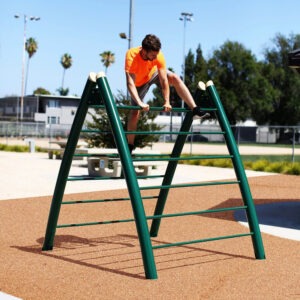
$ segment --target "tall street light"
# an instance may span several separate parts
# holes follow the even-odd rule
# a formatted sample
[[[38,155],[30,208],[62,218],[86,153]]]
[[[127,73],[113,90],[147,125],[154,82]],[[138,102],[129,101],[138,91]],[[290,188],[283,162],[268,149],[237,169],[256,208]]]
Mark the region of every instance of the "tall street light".
[[[182,12],[181,15],[182,16],[178,19],[181,21],[183,21],[184,28],[183,29],[183,56],[182,73],[182,77],[183,83],[185,80],[185,49],[186,31],[186,23],[189,21],[193,21],[193,13]],[[184,108],[184,102],[182,99],[182,108]],[[182,122],[183,120],[183,111],[181,114]]]
[[[128,49],[132,48],[132,41],[133,23],[133,12],[134,0],[130,0],[129,18],[129,36],[127,37],[126,33],[123,32],[119,34],[120,38],[128,40]],[[127,88],[127,99],[129,99],[129,93]]]
[[[26,54],[26,31],[27,21],[39,21],[40,19],[40,17],[31,17],[33,16],[28,17],[28,16],[24,14],[23,17],[24,24],[23,35],[23,40],[22,67],[22,72],[21,89],[21,93],[20,114],[20,118],[21,122],[23,119],[24,101],[24,84],[25,72]],[[17,18],[20,18],[20,15],[16,15],[13,17]]]
[[[129,40],[128,41],[128,49],[132,48],[132,39],[133,23],[133,12],[134,0],[130,0],[129,18],[129,36],[127,37],[126,33],[121,33],[119,34],[120,38]]]

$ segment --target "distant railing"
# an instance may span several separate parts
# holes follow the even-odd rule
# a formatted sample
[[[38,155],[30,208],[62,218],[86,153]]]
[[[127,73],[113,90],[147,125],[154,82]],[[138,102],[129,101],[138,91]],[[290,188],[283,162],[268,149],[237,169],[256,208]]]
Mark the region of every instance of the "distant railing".
[[[247,143],[274,144],[288,144],[293,145],[300,144],[300,126],[231,126],[237,144]],[[0,124],[0,137],[5,137],[9,138],[20,137],[51,138],[55,138],[59,137],[63,138],[67,138],[71,129],[71,125],[49,124],[34,122],[10,122],[2,121]],[[192,143],[197,142],[223,142],[223,135],[217,133],[220,129],[219,124],[202,124],[192,124],[192,134],[187,137],[187,141]],[[177,135],[167,134],[163,132],[176,132],[180,130],[180,124],[160,124],[162,133],[159,138],[159,142],[170,142],[174,141]],[[217,134],[211,134],[213,132]]]

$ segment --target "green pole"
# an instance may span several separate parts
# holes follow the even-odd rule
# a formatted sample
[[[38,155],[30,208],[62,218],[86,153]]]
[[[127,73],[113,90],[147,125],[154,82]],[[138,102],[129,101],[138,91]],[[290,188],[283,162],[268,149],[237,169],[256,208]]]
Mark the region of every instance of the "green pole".
[[[162,186],[166,186],[171,185],[177,167],[178,161],[169,161],[164,178],[163,179]],[[162,215],[163,213],[169,191],[169,187],[168,189],[161,189],[158,198],[154,213],[154,215]],[[180,157],[183,148],[187,137],[186,135],[178,135],[173,148],[172,152],[171,157],[176,157],[176,158]],[[185,117],[182,124],[180,131],[189,131],[192,124],[193,120],[192,112],[188,112]],[[153,219],[151,227],[150,234],[153,238],[157,236],[161,221],[161,218],[158,219]],[[201,95],[201,90],[197,89],[196,93],[195,98],[199,98]]]
[[[247,207],[246,211],[248,219],[250,229],[253,233],[252,238],[252,242],[254,247],[255,255],[256,259],[265,259],[264,248],[260,231],[255,208],[253,200],[246,175],[235,140],[222,104],[217,91],[212,81],[208,81],[206,85],[209,96],[213,100],[215,105],[217,109],[218,120],[221,128],[225,133],[224,137],[230,154],[233,155],[232,160],[235,171],[237,178],[240,182],[239,186],[241,191],[242,196],[244,203]]]
[[[97,76],[97,82],[100,93],[104,101],[107,112],[111,125],[112,132],[117,146],[121,161],[124,175],[131,200],[137,230],[140,243],[145,272],[146,278],[151,279],[157,279],[157,274],[151,241],[144,208],[136,175],[129,150],[127,140],[119,116],[118,111],[109,86],[107,79],[103,73],[99,73]]]
[[[92,73],[87,81],[87,82],[77,110],[66,146],[66,148],[62,160],[53,196],[49,214],[45,237],[42,250],[52,250],[53,246],[56,229],[62,201],[67,180],[71,166],[73,157],[75,151],[82,127],[88,108],[88,100],[90,95],[92,91],[95,87],[95,82],[92,82]]]

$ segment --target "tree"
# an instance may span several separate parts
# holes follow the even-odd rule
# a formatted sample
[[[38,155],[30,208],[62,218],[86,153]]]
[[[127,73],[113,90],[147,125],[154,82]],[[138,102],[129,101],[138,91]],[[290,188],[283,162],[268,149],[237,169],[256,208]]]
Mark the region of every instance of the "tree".
[[[26,96],[27,86],[28,78],[29,64],[30,60],[35,53],[37,52],[38,46],[38,45],[37,41],[33,38],[28,38],[25,44],[25,48],[28,54],[28,59],[27,64],[26,75],[25,86],[24,93]]]
[[[65,71],[71,67],[73,62],[71,55],[67,53],[65,53],[61,58],[60,62],[63,67],[63,74],[62,81],[62,85],[60,89],[57,90],[60,91],[65,91],[69,89],[64,89],[64,85]],[[67,92],[68,94],[68,91]]]
[[[274,45],[270,48],[267,48],[264,53],[265,60],[262,63],[262,74],[270,83],[274,89],[276,95],[273,99],[273,112],[267,116],[265,121],[272,125],[295,125],[299,123],[300,115],[300,78],[299,74],[288,66],[288,53],[300,47],[300,35],[295,35],[291,34],[288,38],[280,34],[277,34],[273,40]]]
[[[90,147],[116,148],[114,139],[111,130],[109,119],[105,109],[101,109],[97,108],[94,113],[90,112],[89,113],[92,118],[92,121],[86,123],[87,129],[92,130],[100,130],[101,134],[97,133],[92,134],[88,134],[84,137],[86,141]],[[153,121],[157,114],[153,112],[145,113],[141,112],[141,115],[138,124],[137,131],[157,131],[162,128],[153,122]],[[135,142],[135,146],[142,148],[151,145],[151,143],[158,141],[159,137],[156,135],[146,134],[148,135],[136,135]],[[129,111],[128,109],[119,109],[119,113],[122,124],[125,132],[127,127]],[[115,99],[117,105],[130,105],[129,101],[123,93],[119,92],[119,93]]]
[[[67,96],[69,92],[69,88],[61,88],[63,87],[57,89],[57,90],[59,94],[59,95],[63,96]]]
[[[99,54],[101,58],[101,62],[102,62],[105,68],[105,72],[107,75],[107,71],[108,67],[110,67],[115,61],[115,54],[110,51],[105,51]]]
[[[219,49],[214,51],[212,58],[208,62],[208,76],[214,83],[218,87],[218,91],[222,100],[229,122],[234,125],[239,121],[243,121],[252,116],[256,121],[257,117],[252,111],[257,111],[263,107],[266,114],[273,110],[271,103],[272,99],[272,88],[268,82],[260,73],[259,65],[251,51],[245,49],[243,45],[237,42],[226,41]]]
[[[47,90],[41,87],[39,87],[35,90],[34,90],[33,94],[36,95],[51,95],[51,93]]]

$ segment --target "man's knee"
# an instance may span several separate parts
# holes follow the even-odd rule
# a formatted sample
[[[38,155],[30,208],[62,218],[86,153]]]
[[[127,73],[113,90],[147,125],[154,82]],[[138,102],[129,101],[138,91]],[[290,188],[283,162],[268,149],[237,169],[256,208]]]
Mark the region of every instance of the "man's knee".
[[[168,80],[170,85],[175,86],[179,85],[182,81],[180,77],[176,74],[172,72],[170,72],[166,75],[168,75]]]

